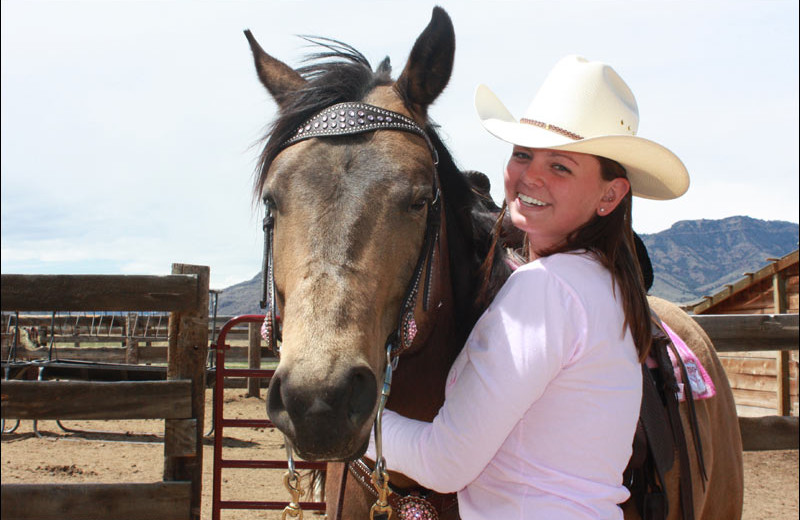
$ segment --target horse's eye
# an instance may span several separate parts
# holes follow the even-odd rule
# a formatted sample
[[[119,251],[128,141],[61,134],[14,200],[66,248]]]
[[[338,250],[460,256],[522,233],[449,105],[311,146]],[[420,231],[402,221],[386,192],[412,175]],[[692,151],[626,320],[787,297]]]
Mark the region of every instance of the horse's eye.
[[[269,193],[265,193],[262,198],[265,210],[269,210],[273,211],[273,212],[277,210],[277,205],[275,200],[273,196]]]
[[[429,199],[427,198],[421,198],[416,200],[410,205],[410,209],[413,211],[417,211],[418,212],[423,210],[428,205]]]

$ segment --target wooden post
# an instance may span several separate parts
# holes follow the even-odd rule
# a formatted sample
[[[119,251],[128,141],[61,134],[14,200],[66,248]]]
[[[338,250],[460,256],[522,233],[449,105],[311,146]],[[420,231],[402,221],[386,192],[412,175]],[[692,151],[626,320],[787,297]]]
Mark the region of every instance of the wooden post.
[[[789,364],[790,352],[786,350],[779,350],[776,355],[777,383],[777,414],[784,416],[790,415],[791,411],[790,386],[790,375]],[[773,276],[773,292],[774,312],[777,314],[786,314],[788,305],[786,290],[786,280],[781,272],[776,272]]]
[[[205,383],[205,367],[208,345],[208,296],[210,271],[208,267],[179,264],[172,264],[172,274],[197,274],[195,305],[188,310],[170,313],[169,323],[167,380],[190,379],[192,383],[192,418],[196,420],[194,456],[175,456],[170,449],[174,439],[167,439],[165,434],[165,458],[164,481],[192,481],[191,520],[199,520],[201,513],[202,485],[202,463],[204,423]],[[183,425],[169,423],[174,420],[168,419],[165,432],[180,431]]]
[[[126,364],[138,364],[139,362],[138,340],[134,339],[135,331],[136,313],[128,313],[125,323],[126,349]]]
[[[261,369],[261,358],[260,353],[261,345],[260,324],[256,323],[249,323],[248,330],[248,360],[250,369]],[[260,397],[260,388],[261,378],[248,378],[246,397]]]

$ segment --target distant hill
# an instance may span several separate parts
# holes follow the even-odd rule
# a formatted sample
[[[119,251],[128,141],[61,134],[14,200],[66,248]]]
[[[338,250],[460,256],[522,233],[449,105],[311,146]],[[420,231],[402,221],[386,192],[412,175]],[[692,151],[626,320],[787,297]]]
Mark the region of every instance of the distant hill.
[[[798,224],[782,221],[765,221],[743,216],[737,216],[719,220],[694,220],[677,222],[670,228],[659,233],[640,235],[648,250],[656,277],[650,293],[680,304],[692,302],[716,291],[742,277],[743,273],[757,270],[768,263],[767,258],[783,256],[798,248]],[[263,313],[259,306],[261,295],[261,274],[257,273],[252,279],[229,287],[219,295],[218,314],[222,316]]]
[[[651,293],[676,303],[692,302],[718,291],[726,284],[740,279],[744,273],[758,270],[768,263],[767,258],[779,258],[798,248],[798,224],[784,221],[765,221],[744,216],[737,216],[719,220],[694,220],[677,222],[671,228],[658,233],[641,236],[653,264],[655,278]]]
[[[264,314],[264,310],[260,308],[259,302],[262,296],[261,273],[259,271],[252,279],[234,285],[222,290],[218,297],[218,304],[217,313],[221,316],[233,316],[247,314]]]

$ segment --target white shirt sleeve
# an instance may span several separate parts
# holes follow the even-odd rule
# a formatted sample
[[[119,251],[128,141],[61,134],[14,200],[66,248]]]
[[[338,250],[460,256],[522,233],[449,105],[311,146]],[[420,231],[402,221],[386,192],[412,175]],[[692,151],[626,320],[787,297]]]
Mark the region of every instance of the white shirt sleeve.
[[[569,288],[542,267],[516,271],[475,326],[463,350],[455,361],[448,378],[445,402],[432,423],[416,421],[386,410],[383,417],[383,448],[388,467],[414,479],[422,485],[440,492],[454,492],[462,489],[475,479],[491,460],[515,426],[534,402],[541,396],[548,384],[576,353],[586,328],[586,314]]]

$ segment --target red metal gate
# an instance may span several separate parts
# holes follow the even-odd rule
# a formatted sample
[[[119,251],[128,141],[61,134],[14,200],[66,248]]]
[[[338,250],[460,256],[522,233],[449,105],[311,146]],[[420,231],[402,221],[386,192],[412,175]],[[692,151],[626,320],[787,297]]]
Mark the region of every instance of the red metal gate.
[[[216,365],[214,403],[214,441],[212,515],[212,520],[220,520],[221,509],[239,509],[278,510],[284,509],[290,502],[226,500],[221,498],[222,472],[223,468],[266,469],[287,469],[287,460],[248,460],[222,459],[222,445],[224,428],[228,427],[271,428],[275,426],[267,419],[225,419],[224,414],[224,377],[271,378],[275,370],[259,369],[247,369],[225,368],[225,352],[231,348],[225,341],[227,334],[234,326],[246,323],[263,323],[264,315],[242,315],[229,320],[220,330],[217,340],[211,345],[216,351]],[[294,466],[298,469],[325,469],[325,463],[296,461]],[[325,502],[299,502],[302,510],[325,511]]]

